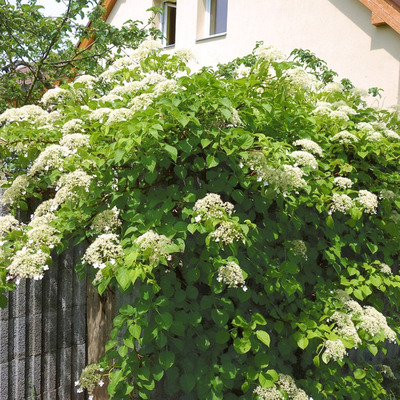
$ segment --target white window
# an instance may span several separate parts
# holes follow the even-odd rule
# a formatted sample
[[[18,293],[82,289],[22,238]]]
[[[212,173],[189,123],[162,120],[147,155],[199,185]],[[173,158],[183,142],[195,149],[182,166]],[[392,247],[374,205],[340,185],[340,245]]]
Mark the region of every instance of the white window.
[[[175,44],[176,34],[176,2],[164,2],[163,5],[162,26],[162,30],[164,38],[164,46],[171,46]]]
[[[197,37],[198,40],[205,39],[215,36],[225,34],[227,31],[227,20],[228,4],[228,0],[198,0]]]
[[[227,16],[228,0],[206,0],[206,16],[205,20],[206,28],[206,34],[209,36],[226,33],[227,29]]]

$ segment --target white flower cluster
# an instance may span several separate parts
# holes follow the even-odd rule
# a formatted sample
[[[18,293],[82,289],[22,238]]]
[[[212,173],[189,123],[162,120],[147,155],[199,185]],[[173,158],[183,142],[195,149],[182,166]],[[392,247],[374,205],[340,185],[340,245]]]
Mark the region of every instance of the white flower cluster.
[[[270,62],[274,61],[275,62],[279,62],[284,60],[285,58],[284,54],[273,46],[266,46],[262,45],[260,46],[254,50],[254,54],[255,56],[268,61]]]
[[[360,317],[361,321],[357,328],[365,331],[372,336],[374,336],[382,332],[385,338],[395,344],[397,335],[388,325],[385,316],[378,311],[374,308],[370,306],[365,306],[362,313]]]
[[[263,388],[259,386],[252,392],[258,396],[259,400],[284,400],[284,396],[283,395],[275,386],[268,388]]]
[[[277,385],[279,386],[280,390],[283,390],[287,395],[289,399],[296,400],[309,400],[309,399],[308,395],[304,392],[304,390],[298,388],[293,378],[289,375],[283,374],[279,374],[279,379],[278,377]]]
[[[169,79],[164,81],[163,81],[154,86],[153,91],[155,97],[157,97],[166,93],[172,93],[176,91],[178,87],[178,86],[177,82],[173,79]]]
[[[33,219],[31,223],[27,226],[33,229],[27,230],[27,245],[32,248],[43,246],[45,246],[51,249],[55,247],[59,242],[60,244],[60,239],[56,235],[60,232],[48,223],[55,218],[51,218],[51,214],[48,218],[46,215],[41,217]]]
[[[98,269],[102,269],[106,266],[106,262],[108,262],[112,265],[114,265],[117,259],[123,256],[124,254],[122,247],[119,243],[118,235],[111,233],[106,233],[108,234],[103,234],[97,237],[93,243],[89,246],[84,255],[82,259],[85,263],[89,264]]]
[[[291,240],[290,243],[291,249],[294,255],[300,256],[306,260],[308,259],[307,251],[308,251],[307,247],[304,241],[302,240]]]
[[[98,100],[99,102],[108,103],[106,102],[112,103],[116,101],[124,99],[120,96],[115,94],[110,94],[112,93],[105,95],[99,98]]]
[[[333,196],[332,201],[333,203],[330,209],[329,213],[331,214],[336,211],[342,212],[342,213],[346,214],[353,206],[354,208],[354,201],[347,195],[334,193]]]
[[[159,41],[153,40],[147,40],[143,41],[132,55],[131,57],[133,58],[137,56],[140,58],[144,58],[151,54],[152,53],[156,53],[160,52],[163,47],[161,43]]]
[[[150,230],[145,233],[137,238],[135,242],[145,253],[149,260],[153,262],[157,262],[160,258],[168,255],[168,246],[172,244],[172,241],[164,235],[157,234],[152,230]]]
[[[21,279],[28,278],[32,278],[36,280],[42,279],[44,271],[48,269],[48,266],[46,264],[49,258],[48,254],[39,249],[34,249],[26,247],[22,249],[17,251],[12,259],[11,264],[7,268],[7,280],[15,279],[17,285]]]
[[[380,371],[388,377],[392,379],[396,379],[396,377],[393,372],[393,371],[390,366],[386,365],[380,365],[379,367]]]
[[[238,264],[234,262],[228,262],[227,264],[219,267],[218,272],[218,276],[217,278],[218,282],[223,282],[228,285],[229,288],[233,288],[242,287],[245,292],[248,289],[245,285],[245,280],[243,274],[243,272]]]
[[[175,49],[174,55],[184,62],[186,63],[192,60],[195,60],[195,56],[193,52],[191,50],[187,49],[177,49],[176,51]]]
[[[91,184],[92,177],[82,170],[79,169],[74,171],[67,174],[62,175],[59,180],[57,184],[57,192],[54,199],[54,206],[58,206],[65,202],[68,199],[73,200],[76,195],[74,189],[77,187],[82,187],[87,192],[89,192],[90,182]]]
[[[283,169],[273,167],[267,164],[265,156],[261,153],[250,154],[248,162],[250,168],[256,171],[258,176],[257,180],[264,183],[264,185],[268,185],[273,184],[276,188],[277,192],[281,192],[285,195],[292,190],[299,190],[305,187],[307,184],[303,177],[307,174],[298,167],[289,165],[283,165]]]
[[[344,300],[344,305],[345,309],[349,311],[351,316],[358,314],[360,315],[363,313],[363,309],[361,305],[356,301],[355,300],[351,300],[350,297],[345,301]]]
[[[242,64],[235,69],[235,72],[239,79],[245,77],[249,76],[250,72],[251,72],[251,68],[246,66]]]
[[[102,107],[104,108],[99,108],[91,111],[91,113],[89,117],[92,121],[93,120],[101,122],[104,122],[108,117],[113,110],[114,109],[108,108],[106,108]]]
[[[23,196],[24,196],[29,185],[29,179],[27,175],[23,174],[18,176],[13,182],[11,186],[4,192],[0,200],[0,204],[7,204],[11,205],[15,202],[19,200]]]
[[[135,112],[141,110],[145,110],[153,101],[153,95],[150,93],[144,93],[140,95],[133,98],[132,100],[128,105],[133,112]]]
[[[57,88],[50,89],[43,95],[41,101],[40,101],[43,105],[47,106],[51,104],[55,104],[59,101],[65,98],[70,96],[72,94],[67,90],[62,88],[56,87]]]
[[[344,90],[344,86],[341,83],[337,82],[329,82],[320,90],[327,93],[332,93],[341,92]]]
[[[70,134],[66,134],[61,138],[60,143],[61,146],[68,149],[71,153],[75,153],[79,148],[84,147],[88,148],[89,146],[89,135],[78,133],[72,133]],[[64,154],[66,153],[65,151]]]
[[[53,211],[57,210],[58,206],[59,206],[53,198],[42,202],[36,209],[31,219],[35,219],[43,216],[53,212]]]
[[[358,114],[356,110],[348,106],[346,103],[342,102],[331,103],[322,101],[318,101],[316,107],[313,111],[313,114],[319,116],[324,116],[328,117],[334,121],[341,121],[345,122],[349,120],[349,115],[353,115]]]
[[[68,152],[66,148],[62,146],[53,144],[49,146],[42,151],[34,162],[29,171],[29,175],[33,176],[33,175],[41,173],[48,172],[49,170],[58,169],[62,170],[63,165],[65,156]]]
[[[378,199],[376,195],[366,190],[360,190],[358,194],[357,202],[363,207],[365,213],[370,214],[376,214],[378,205]]]
[[[75,386],[79,387],[76,392],[81,393],[86,389],[89,395],[89,400],[93,398],[93,393],[94,389],[98,386],[104,386],[103,375],[103,368],[101,368],[100,364],[89,364],[83,370],[78,381],[75,381]]]
[[[342,189],[347,189],[352,187],[353,183],[350,179],[343,177],[335,177],[334,180],[334,184],[338,187]]]
[[[238,111],[234,108],[232,108],[231,113],[231,117],[230,119],[231,123],[235,126],[241,125],[242,123],[242,122],[239,115]]]
[[[284,75],[287,76],[291,83],[292,84],[297,87],[306,90],[312,90],[315,88],[316,80],[315,76],[312,75],[307,73],[303,68],[298,67],[296,68],[292,68],[285,71]]]
[[[141,81],[131,81],[133,82],[126,83],[123,85],[119,85],[115,87],[110,91],[110,95],[119,96],[121,96],[127,94],[133,94],[141,90],[145,87],[145,82]],[[160,75],[159,75],[162,79],[160,80],[164,80],[167,78],[165,78]]]
[[[118,228],[121,224],[119,217],[119,212],[117,208],[113,207],[112,209],[108,209],[103,211],[95,216],[90,227],[96,234],[106,232],[113,231]]]
[[[356,124],[356,127],[359,131],[363,132],[367,132],[374,131],[374,128],[370,123],[366,122],[360,122]]]
[[[399,140],[400,140],[400,135],[394,131],[389,129],[385,129],[387,130],[384,130],[384,134],[388,139]]]
[[[77,83],[81,83],[85,85],[90,88],[97,82],[97,78],[91,75],[82,75],[77,78],[76,78],[74,82]]]
[[[330,318],[336,325],[334,331],[340,336],[345,336],[350,338],[353,340],[355,348],[362,343],[362,342],[358,334],[355,326],[352,320],[350,315],[340,312],[336,311]]]
[[[295,151],[289,154],[289,155],[295,162],[295,166],[307,166],[316,169],[318,168],[318,164],[315,158],[311,153],[304,151]]]
[[[234,242],[234,241],[238,241],[243,239],[242,233],[238,231],[234,223],[230,221],[223,221],[218,225],[217,229],[210,234],[211,237],[215,238],[215,242],[221,242],[225,244],[230,244]]]
[[[392,275],[393,273],[389,265],[385,264],[386,263],[381,263],[380,266],[380,272],[382,272],[384,274],[388,275]]]
[[[304,150],[318,156],[322,157],[322,153],[323,153],[322,149],[318,144],[313,141],[309,139],[298,139],[300,140],[296,140],[293,144],[295,146],[299,146]]]
[[[0,216],[0,238],[6,234],[19,227],[19,221],[16,219],[11,215],[6,215],[4,216]]]
[[[349,144],[356,143],[358,140],[358,138],[353,134],[345,130],[333,135],[331,139],[333,141],[337,141],[341,144]]]
[[[197,200],[193,208],[194,213],[196,214],[195,221],[198,222],[202,220],[207,220],[213,218],[221,219],[226,214],[231,215],[234,209],[234,207],[231,203],[222,201],[220,195],[212,193],[208,193],[204,198]]]
[[[120,108],[111,111],[108,116],[107,124],[110,124],[114,122],[120,122],[125,121],[132,117],[134,113],[132,110],[125,108]]]
[[[82,129],[83,121],[80,119],[71,119],[62,126],[61,132],[65,135],[67,134],[81,132],[83,128]]]
[[[5,122],[6,124],[19,121],[42,119],[48,117],[48,112],[44,110],[40,107],[36,105],[27,105],[20,108],[11,108],[7,110],[0,115],[0,125]]]
[[[341,340],[339,339],[333,341],[328,339],[325,343],[325,352],[327,360],[330,361],[332,358],[334,361],[338,361],[338,360],[342,361],[345,355],[347,355],[346,349]]]
[[[353,87],[350,91],[354,96],[363,98],[364,97],[368,96],[368,92],[364,89],[355,87]]]

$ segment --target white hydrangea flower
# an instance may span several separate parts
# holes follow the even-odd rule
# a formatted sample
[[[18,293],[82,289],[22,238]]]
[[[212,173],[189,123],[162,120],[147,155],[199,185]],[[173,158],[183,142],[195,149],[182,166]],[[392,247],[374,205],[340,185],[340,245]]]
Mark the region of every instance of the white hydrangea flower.
[[[157,97],[165,93],[171,93],[175,91],[178,87],[178,85],[176,81],[172,79],[170,79],[157,83],[154,87],[153,92],[155,97]]]
[[[277,384],[278,384],[280,389],[286,392],[287,395],[291,398],[298,390],[298,389],[294,380],[290,375],[282,374],[281,373],[277,376],[279,377]]]
[[[384,130],[384,134],[387,138],[395,140],[400,140],[400,135],[394,131],[389,129],[385,129],[387,130]]]
[[[349,178],[341,177],[335,177],[334,180],[334,184],[338,187],[342,189],[348,189],[352,187],[353,183]]]
[[[322,116],[330,116],[332,112],[332,108],[331,110],[330,106],[325,106],[319,105],[321,106],[318,106],[312,111],[313,115]]]
[[[92,109],[90,116],[88,117],[92,120],[98,121],[100,122],[104,122],[108,117],[113,110],[114,109],[108,108],[101,108],[93,110]]]
[[[133,111],[129,109],[125,108],[122,108],[118,109],[112,110],[108,117],[107,124],[110,124],[114,122],[118,122],[125,121],[132,117],[133,115]]]
[[[289,154],[289,156],[295,161],[296,165],[303,166],[308,166],[314,169],[318,169],[318,164],[315,158],[311,153],[304,151],[295,151]]]
[[[142,250],[148,253],[149,260],[153,262],[157,262],[160,258],[160,257],[164,257],[168,255],[168,246],[172,244],[172,241],[164,235],[158,234],[152,230],[150,230],[138,237],[135,242]]]
[[[48,254],[39,249],[34,249],[25,247],[22,249],[17,251],[12,259],[11,264],[7,268],[7,280],[16,279],[18,283],[20,279],[31,278],[36,279],[34,280],[42,279],[44,271],[48,269],[48,267],[46,264],[49,258]]]
[[[41,173],[45,173],[55,169],[62,169],[64,162],[64,157],[69,153],[67,148],[62,146],[53,144],[49,146],[42,151],[34,162],[29,171],[30,176]]]
[[[349,121],[349,117],[348,117],[347,113],[339,110],[334,110],[330,113],[329,117],[334,120],[337,120],[345,122]]]
[[[343,112],[348,115],[356,115],[357,113],[357,111],[350,107],[346,105],[339,105],[336,111]]]
[[[393,273],[389,265],[385,264],[386,263],[381,263],[380,266],[380,271],[384,274],[388,275],[392,275]]]
[[[322,89],[322,91],[328,93],[342,92],[344,90],[344,86],[341,83],[337,82],[328,82]]]
[[[307,184],[303,177],[306,173],[298,167],[293,166],[289,165],[284,165],[278,181],[276,182],[278,187],[282,190],[283,193],[286,193],[293,189],[297,190],[304,188]]]
[[[225,244],[230,244],[234,242],[234,241],[238,241],[243,239],[243,235],[237,230],[235,225],[233,222],[227,221],[222,221],[219,225],[216,230],[211,233],[210,236],[214,238],[216,242],[221,242]]]
[[[221,283],[221,281],[228,285],[229,288],[236,288],[241,287],[246,290],[245,281],[243,274],[243,272],[238,264],[234,262],[228,262],[227,264],[219,267],[217,280]]]
[[[134,94],[139,91],[141,90],[145,87],[145,83],[142,81],[133,81],[131,82],[123,84],[125,85],[120,85],[115,87],[111,90],[109,95],[120,96],[124,95],[125,94]]]
[[[381,133],[374,131],[367,131],[366,134],[365,138],[369,141],[381,141],[383,137]]]
[[[268,61],[270,62],[275,61],[273,62],[278,62],[282,61],[286,58],[284,54],[273,46],[268,46],[262,45],[260,46],[254,50],[254,54],[255,56]]]
[[[374,127],[369,123],[365,122],[360,122],[356,124],[356,128],[361,131],[365,132],[374,131]]]
[[[81,132],[82,130],[83,121],[80,119],[72,119],[70,120],[64,124],[61,130],[64,135],[67,134]]]
[[[244,77],[248,77],[249,76],[251,71],[251,67],[246,67],[245,65],[241,64],[235,69],[235,72],[239,79]]]
[[[368,96],[368,92],[364,89],[355,87],[353,87],[350,91],[354,96],[363,98],[364,97]]]
[[[220,195],[212,193],[208,193],[204,198],[197,200],[193,208],[194,213],[202,219],[206,220],[212,218],[216,218],[220,219],[226,214],[231,215],[234,209],[234,207],[231,203],[222,201]]]
[[[75,133],[71,134],[67,134],[62,137],[60,141],[61,146],[66,148],[72,152],[70,153],[73,153],[77,151],[77,149],[84,147],[88,148],[89,146],[89,140],[90,136],[85,134],[78,133]]]
[[[16,219],[11,215],[6,215],[4,216],[0,216],[0,238],[6,234],[19,227],[19,221]]]
[[[322,157],[323,150],[322,149],[318,144],[313,141],[309,139],[300,139],[293,142],[294,147],[295,146],[299,146],[304,150],[309,152],[315,155]]]
[[[40,204],[36,209],[33,215],[33,219],[35,219],[51,213],[56,210],[59,206],[55,200],[54,198],[45,201]]]
[[[351,314],[350,313],[351,317],[353,314],[359,315],[363,314],[363,309],[361,305],[357,302],[354,300],[349,299],[344,302],[344,306]]]
[[[7,188],[0,199],[0,204],[9,204],[11,205],[25,195],[30,182],[27,175],[23,174],[24,175],[20,175],[14,180],[9,188]]]
[[[345,130],[334,135],[331,139],[333,141],[337,141],[341,144],[349,144],[356,143],[358,140],[356,136]]]
[[[387,189],[383,189],[380,194],[379,198],[382,199],[390,200],[394,200],[398,199],[399,196],[395,193],[392,191]]]
[[[36,120],[40,122],[49,115],[47,111],[44,110],[40,107],[36,105],[27,105],[20,108],[11,108],[3,112],[0,116],[0,125],[5,122],[6,124],[19,121],[32,120]]]
[[[330,214],[336,211],[337,211],[341,212],[345,214],[353,207],[354,207],[354,201],[348,196],[344,194],[340,194],[334,193],[332,199],[333,203],[330,209]]]
[[[307,254],[308,250],[306,245],[304,241],[302,240],[292,240],[291,242],[290,240],[291,249],[294,255],[300,256],[306,260],[308,259],[308,255]]]
[[[362,342],[358,334],[350,315],[336,311],[329,319],[336,324],[334,331],[340,336],[346,336],[350,338],[354,341],[354,347],[358,347]]]
[[[186,63],[192,60],[194,60],[196,59],[194,54],[191,50],[187,49],[177,49],[176,51],[175,49],[174,55]]]
[[[72,95],[71,94],[68,90],[62,88],[56,87],[52,89],[50,89],[42,96],[41,103],[46,106],[57,103],[61,100]]]
[[[89,188],[91,183],[92,177],[82,170],[79,169],[74,171],[67,174],[62,175],[59,180],[57,184],[58,189],[55,196],[54,201],[55,205],[60,205],[68,199],[73,200],[76,195],[74,189],[77,187],[81,187],[87,192],[89,192]]]
[[[108,234],[103,234],[96,238],[96,239],[88,248],[83,256],[82,261],[98,269],[102,269],[106,266],[106,262],[111,262],[109,263],[114,264],[118,258],[122,257],[124,254],[122,247],[119,243],[118,235],[111,233],[106,233]]]
[[[374,308],[370,306],[366,306],[363,311],[361,317],[361,321],[357,328],[365,331],[372,336],[382,332],[387,340],[392,342],[396,342],[396,334],[387,324],[386,317]]]
[[[298,67],[296,68],[292,68],[285,71],[285,76],[287,76],[293,85],[294,85],[305,90],[310,90],[314,89],[316,82],[316,78],[312,75],[307,73],[303,68]]]
[[[264,388],[260,386],[259,386],[252,392],[255,394],[259,397],[259,400],[283,400],[285,399],[283,395],[275,386],[268,388]]]
[[[121,224],[119,217],[119,212],[117,208],[113,207],[112,209],[108,209],[103,211],[95,216],[90,227],[95,233],[100,233],[112,231],[119,227]]]
[[[341,340],[339,339],[333,341],[328,339],[325,343],[325,352],[327,360],[329,361],[332,359],[335,361],[342,361],[345,355],[347,355],[346,349]]]
[[[60,239],[56,236],[59,231],[50,225],[48,223],[48,219],[42,217],[39,219],[34,219],[28,226],[33,229],[27,231],[27,243],[29,247],[33,248],[41,246],[46,246],[51,249],[55,247],[59,242],[60,244]]]
[[[105,95],[99,98],[99,102],[107,103],[108,102],[112,103],[116,101],[124,99],[120,96],[115,94],[110,94],[112,93]]]
[[[376,214],[378,205],[378,199],[376,195],[366,190],[360,190],[358,194],[357,202],[364,208],[364,212],[368,214]]]
[[[145,110],[154,101],[153,94],[149,93],[144,93],[140,95],[135,97],[134,97],[128,105],[133,112],[135,112],[141,110]]]
[[[95,77],[91,75],[82,75],[77,78],[76,78],[74,82],[77,83],[81,83],[89,87],[90,89],[96,83],[98,79]]]

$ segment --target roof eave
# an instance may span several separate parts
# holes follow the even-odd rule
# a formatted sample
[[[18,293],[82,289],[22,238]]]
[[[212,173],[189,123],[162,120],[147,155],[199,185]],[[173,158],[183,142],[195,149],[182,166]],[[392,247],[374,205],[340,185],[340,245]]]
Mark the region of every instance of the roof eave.
[[[400,34],[400,6],[391,0],[358,0],[372,11],[371,23],[376,26],[388,25],[398,33]]]

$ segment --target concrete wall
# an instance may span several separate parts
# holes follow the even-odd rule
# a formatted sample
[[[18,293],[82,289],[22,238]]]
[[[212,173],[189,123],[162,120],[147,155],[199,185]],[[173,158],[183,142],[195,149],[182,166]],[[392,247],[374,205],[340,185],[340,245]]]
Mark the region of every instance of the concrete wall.
[[[197,12],[200,0],[178,0],[177,17],[177,38],[175,48],[189,48],[195,52],[199,65],[215,65],[249,53],[257,41],[263,41],[267,44],[272,44],[288,54],[295,48],[309,49],[328,62],[329,67],[338,72],[341,78],[345,77],[351,79],[356,86],[363,88],[378,86],[386,91],[379,104],[385,107],[400,102],[400,35],[387,26],[376,27],[371,24],[371,12],[357,0],[246,0],[229,0],[227,33],[223,36],[199,40],[197,29],[198,24],[201,19]],[[149,14],[144,11],[154,4],[159,5],[161,1],[141,0],[118,0],[108,20],[112,24],[119,26],[127,19],[136,19],[147,20]]]
[[[86,346],[86,283],[78,281],[72,267],[82,252],[78,249],[70,249],[61,256],[55,257],[52,265],[45,275],[42,281],[24,280],[14,292],[8,294],[8,307],[0,310],[0,400],[84,400],[84,394],[77,394],[74,384],[86,364],[87,353]],[[0,210],[0,216],[6,212],[4,208]],[[0,198],[2,193],[0,188]]]

